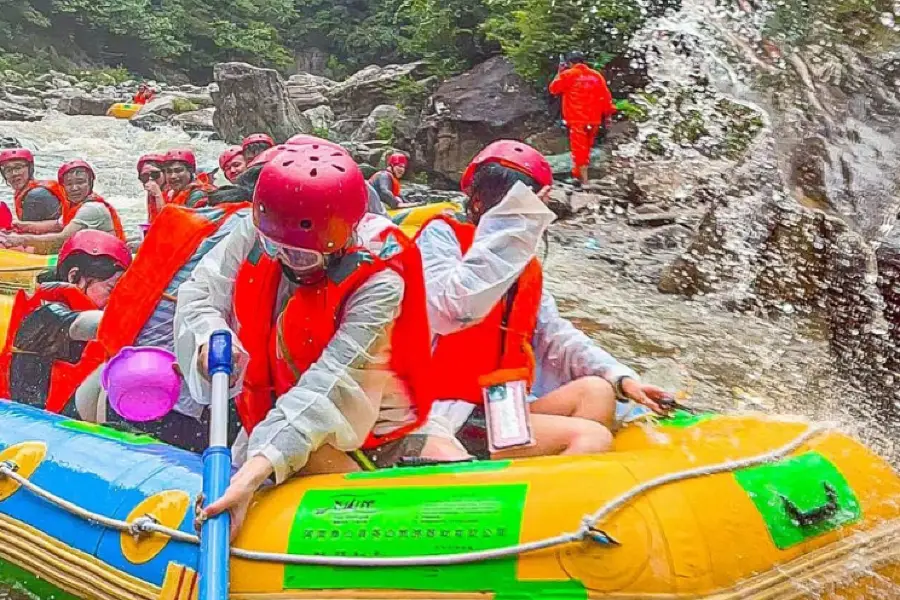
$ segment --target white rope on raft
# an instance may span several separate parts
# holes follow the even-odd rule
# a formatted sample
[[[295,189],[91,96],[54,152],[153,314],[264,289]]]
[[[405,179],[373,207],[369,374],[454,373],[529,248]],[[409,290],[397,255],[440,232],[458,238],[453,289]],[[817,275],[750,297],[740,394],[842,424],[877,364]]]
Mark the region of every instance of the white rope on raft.
[[[231,555],[237,558],[255,561],[286,564],[346,567],[394,567],[458,565],[515,556],[548,548],[591,539],[601,542],[608,539],[595,526],[630,501],[651,490],[672,483],[705,476],[714,475],[774,462],[785,458],[814,437],[833,429],[833,424],[814,424],[786,445],[763,454],[668,474],[649,480],[614,498],[594,513],[583,518],[581,527],[576,531],[540,540],[487,550],[454,554],[380,558],[315,556],[263,552],[232,548]],[[141,517],[131,522],[115,519],[89,511],[46,490],[17,473],[15,465],[4,461],[0,466],[0,478],[9,478],[40,498],[84,520],[138,537],[150,533],[160,534],[180,542],[199,544],[199,536],[160,525],[150,516]]]

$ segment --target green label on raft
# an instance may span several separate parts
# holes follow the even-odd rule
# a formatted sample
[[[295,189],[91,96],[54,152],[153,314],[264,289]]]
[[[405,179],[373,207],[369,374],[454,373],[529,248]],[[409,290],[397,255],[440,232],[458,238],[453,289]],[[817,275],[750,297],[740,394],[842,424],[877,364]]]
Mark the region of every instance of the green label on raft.
[[[395,557],[452,554],[510,546],[518,543],[527,484],[502,485],[386,488],[347,490],[311,490],[306,492],[296,514],[288,545],[288,553],[330,556],[367,557]],[[287,564],[284,579],[284,589],[397,589],[451,591],[493,591],[508,587],[515,582],[516,558],[461,565],[432,567],[340,568]]]
[[[823,456],[816,452],[811,452],[770,465],[765,465],[735,472],[734,476],[753,501],[762,517],[776,546],[783,550],[802,542],[860,520],[862,515],[857,497],[839,470]],[[808,516],[811,521],[804,525],[797,521],[796,511]]]
[[[368,479],[385,479],[447,474],[493,472],[506,469],[512,462],[508,460],[487,461],[480,461],[463,462],[456,464],[448,464],[407,467],[395,467],[370,471],[362,471],[345,474],[345,478],[349,480]]]
[[[9,588],[14,592],[18,592],[36,600],[78,600],[78,598],[58,588],[46,581],[37,577],[28,571],[10,562],[0,560],[0,598],[7,598],[2,586]]]
[[[132,445],[147,445],[160,443],[157,439],[145,434],[136,434],[111,428],[97,424],[78,421],[65,421],[58,424],[60,428],[67,429],[100,437]]]
[[[660,419],[656,422],[661,426],[681,429],[690,427],[711,419],[716,416],[712,413],[692,414],[686,411],[676,410],[669,417]]]

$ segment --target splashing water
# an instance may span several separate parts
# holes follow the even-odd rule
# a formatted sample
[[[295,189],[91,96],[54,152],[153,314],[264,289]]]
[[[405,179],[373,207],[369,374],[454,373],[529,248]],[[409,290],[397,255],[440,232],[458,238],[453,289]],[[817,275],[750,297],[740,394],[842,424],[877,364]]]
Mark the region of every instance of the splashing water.
[[[196,152],[199,169],[208,171],[217,166],[217,157],[225,147],[223,143],[192,140],[180,129],[170,128],[149,132],[130,125],[128,121],[107,117],[71,116],[52,113],[41,121],[26,123],[0,122],[0,131],[3,135],[16,138],[25,146],[34,151],[36,160],[36,178],[41,179],[56,179],[57,169],[63,162],[79,158],[90,163],[98,175],[95,190],[116,208],[130,233],[137,231],[137,225],[146,222],[146,196],[136,175],[136,164],[139,157],[145,153],[158,152],[177,147],[191,148]],[[12,205],[12,191],[6,186],[0,185],[0,200]]]

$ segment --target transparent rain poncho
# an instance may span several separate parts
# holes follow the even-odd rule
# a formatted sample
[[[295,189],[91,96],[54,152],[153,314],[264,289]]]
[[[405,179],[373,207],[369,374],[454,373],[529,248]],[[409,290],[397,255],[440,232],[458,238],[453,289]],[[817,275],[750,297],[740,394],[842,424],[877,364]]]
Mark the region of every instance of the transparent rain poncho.
[[[421,233],[417,241],[423,259],[430,326],[433,336],[449,335],[484,319],[503,297],[535,256],[542,236],[555,217],[531,189],[517,182],[501,202],[484,214],[478,225],[473,245],[464,256],[452,228],[441,220],[429,224]],[[552,295],[544,289],[536,330],[532,341],[538,370],[531,394],[538,397],[580,377],[596,375],[613,382],[624,376],[637,378],[635,372],[618,361],[560,315]],[[435,403],[425,433],[440,435],[455,434],[473,409],[470,403],[446,399]]]
[[[310,454],[326,443],[345,452],[359,448],[371,431],[381,432],[392,429],[412,418],[410,402],[400,391],[388,369],[390,325],[398,317],[405,284],[399,274],[386,270],[371,277],[347,300],[337,332],[320,357],[302,376],[293,388],[278,398],[265,420],[255,427],[249,439],[247,458],[263,455],[273,464],[277,483],[304,467]],[[176,355],[193,397],[200,402],[208,403],[210,384],[199,372],[196,362],[200,349],[217,329],[236,330],[232,305],[234,282],[240,267],[258,239],[256,231],[250,221],[243,223],[201,261],[188,281],[179,289],[175,323]],[[369,237],[391,225],[387,219],[368,214],[357,229],[359,241],[377,254]],[[233,333],[238,382],[229,392],[237,397],[249,357]],[[280,312],[296,287],[286,279],[282,278],[274,311]]]

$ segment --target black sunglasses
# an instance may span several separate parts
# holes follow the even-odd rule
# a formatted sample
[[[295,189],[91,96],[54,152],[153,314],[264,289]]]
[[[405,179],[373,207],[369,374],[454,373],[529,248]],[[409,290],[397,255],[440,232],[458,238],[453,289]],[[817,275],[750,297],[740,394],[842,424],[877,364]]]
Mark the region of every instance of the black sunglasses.
[[[143,173],[139,175],[139,179],[142,183],[146,183],[151,179],[155,181],[160,179],[163,173],[159,171],[154,171],[152,172]]]

